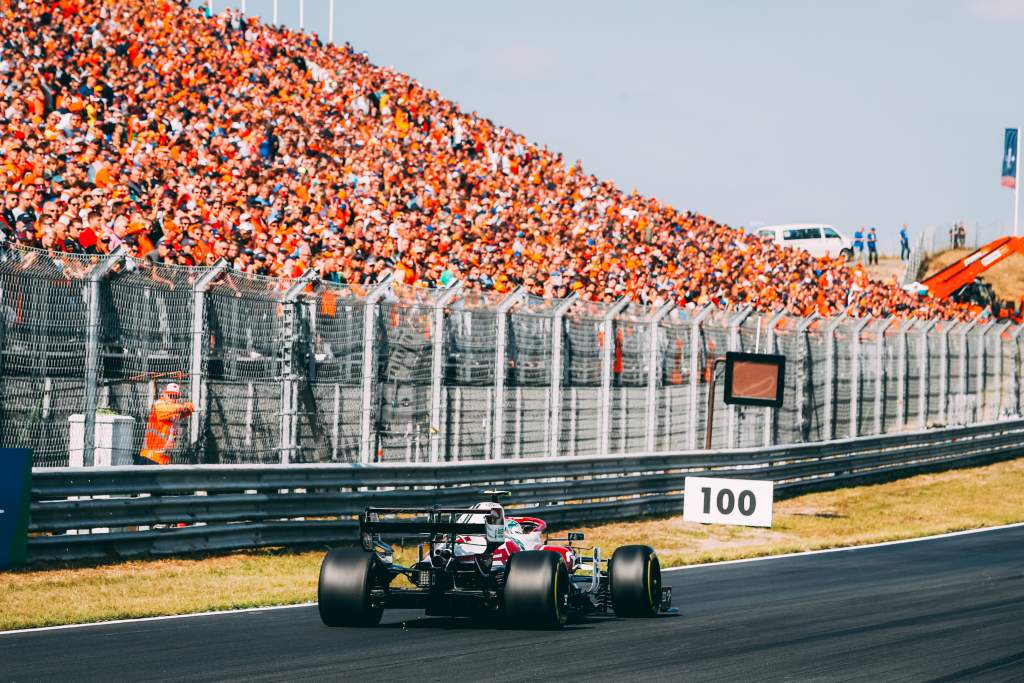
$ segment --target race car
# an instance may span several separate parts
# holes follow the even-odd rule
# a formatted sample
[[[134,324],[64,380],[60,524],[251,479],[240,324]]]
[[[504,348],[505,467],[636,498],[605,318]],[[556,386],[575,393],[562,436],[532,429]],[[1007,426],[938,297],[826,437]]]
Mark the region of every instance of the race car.
[[[340,548],[329,551],[322,562],[317,590],[320,619],[328,626],[373,626],[379,623],[384,608],[423,609],[428,616],[502,617],[514,625],[532,628],[558,628],[565,624],[570,614],[613,613],[622,617],[652,617],[671,608],[671,588],[661,586],[660,562],[654,550],[644,544],[618,547],[609,561],[603,559],[599,548],[583,546],[584,534],[572,531],[563,538],[545,538],[546,522],[533,517],[507,516],[495,496],[505,492],[489,492],[493,498],[469,508],[366,508],[360,519],[361,548]],[[385,538],[417,539],[419,559],[409,567],[395,562],[393,549]]]

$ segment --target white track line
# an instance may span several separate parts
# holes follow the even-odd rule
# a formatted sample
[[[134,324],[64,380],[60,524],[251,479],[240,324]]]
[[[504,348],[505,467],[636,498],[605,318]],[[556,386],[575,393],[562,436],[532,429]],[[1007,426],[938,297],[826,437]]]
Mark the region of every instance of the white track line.
[[[999,526],[978,528],[914,538],[842,547],[764,556],[663,568],[661,572],[666,572],[755,562],[813,555],[836,553],[853,551],[934,540],[1015,528],[1024,526],[1024,522],[1018,522]]]
[[[315,601],[295,604],[213,611],[202,612],[174,615],[167,615],[148,617],[132,618],[94,622],[29,628],[5,631],[0,631],[0,636],[59,630],[83,628],[121,624],[128,624],[164,620],[181,619],[197,617],[234,614],[288,609],[316,605]]]
[[[766,556],[665,568],[661,571],[667,572],[754,562],[812,555],[852,551],[940,539],[1020,527],[1024,527],[1024,522],[999,526],[981,528],[908,539],[845,547]],[[0,631],[0,636],[60,630],[166,620],[278,610],[312,606],[314,602],[296,604],[238,609],[234,610],[211,611],[177,615],[169,615],[42,627],[30,628],[6,631]]]

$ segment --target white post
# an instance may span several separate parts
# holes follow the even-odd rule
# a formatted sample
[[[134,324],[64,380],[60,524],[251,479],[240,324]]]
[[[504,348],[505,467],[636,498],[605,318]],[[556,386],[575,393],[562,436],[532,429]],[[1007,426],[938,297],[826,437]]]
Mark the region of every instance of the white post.
[[[505,399],[505,383],[508,366],[507,353],[507,329],[509,312],[513,306],[525,299],[527,293],[524,288],[518,288],[503,299],[499,304],[496,314],[496,328],[493,421],[493,445],[491,451],[493,459],[499,460],[503,458],[504,452],[505,418],[504,413]]]
[[[280,454],[280,464],[288,464],[294,457],[297,446],[296,430],[298,377],[294,367],[295,344],[298,340],[300,325],[297,319],[300,314],[297,303],[300,294],[317,276],[315,271],[310,270],[305,273],[284,291],[281,302],[284,312],[283,371],[282,376]]]
[[[729,326],[728,351],[740,351],[739,342],[739,327],[742,323],[753,311],[751,307],[746,307],[730,319]],[[729,405],[727,416],[727,447],[731,449],[736,447],[737,433],[737,409],[735,405]]]
[[[859,416],[859,402],[861,397],[860,386],[860,358],[861,344],[860,337],[863,329],[872,319],[866,318],[854,325],[851,355],[851,395],[850,418],[850,438],[859,436],[858,428]]]
[[[764,408],[763,442],[765,447],[769,447],[773,444],[774,430],[774,408]],[[778,323],[785,315],[785,310],[777,312],[767,323],[767,340],[765,353],[774,353],[775,347],[775,330]]]
[[[878,327],[878,338],[876,342],[876,349],[875,368],[876,372],[874,430],[875,435],[882,435],[884,405],[883,400],[886,381],[884,360],[885,342],[885,334],[894,321],[894,317],[889,317]]]
[[[96,410],[98,403],[98,388],[100,368],[100,337],[102,313],[100,299],[102,290],[101,283],[112,268],[127,255],[123,247],[119,247],[90,270],[87,277],[88,305],[88,320],[85,367],[85,400],[83,420],[84,433],[83,448],[83,465],[88,467],[94,464]]]
[[[651,452],[656,451],[657,423],[657,389],[660,377],[659,340],[660,321],[675,307],[671,301],[657,308],[649,318],[649,350],[647,388],[647,418],[646,451]]]
[[[947,426],[947,407],[949,395],[949,348],[948,344],[950,331],[948,327],[942,327],[940,330],[940,349],[939,356],[941,365],[940,370],[940,388],[939,392],[940,404],[940,413],[939,418],[942,426]],[[951,323],[954,328],[957,323]]]
[[[961,345],[958,364],[960,372],[958,408],[956,420],[958,424],[967,424],[967,396],[969,373],[969,369],[967,363],[967,348],[969,341],[969,336],[976,323],[970,322],[965,324],[966,326],[961,332]]]
[[[240,11],[242,15],[246,15],[246,0],[241,0],[240,5]]]
[[[908,343],[907,339],[908,327],[912,326],[913,322],[902,321],[898,323],[899,327],[897,342],[897,390],[896,431],[903,431],[906,421],[908,358]]]
[[[807,362],[806,355],[808,351],[808,331],[811,324],[821,316],[815,311],[797,326],[797,337],[801,354],[799,368],[797,395],[798,399],[797,403],[798,425],[800,432],[800,442],[804,439],[805,407],[808,401]]]
[[[826,329],[826,352],[825,356],[826,372],[825,380],[824,419],[825,432],[824,437],[826,441],[835,439],[835,418],[834,413],[836,377],[835,364],[835,332],[837,328],[845,319],[845,315],[841,314],[828,323]]]
[[[566,313],[577,300],[577,295],[574,293],[557,305],[553,313],[552,326],[552,353],[550,385],[548,395],[548,409],[550,418],[546,424],[550,426],[548,434],[550,457],[558,456],[560,430],[562,375],[563,318]]]
[[[997,420],[1001,418],[1002,410],[1002,399],[1005,383],[1003,376],[1004,369],[1003,360],[1003,347],[1004,339],[1003,335],[1009,330],[1011,323],[1007,322],[994,329],[996,345],[995,346],[996,354],[994,359],[995,363],[993,374],[995,382],[994,395],[995,405],[990,418],[986,415],[986,419]]]
[[[604,346],[601,350],[601,385],[599,393],[599,434],[598,453],[602,455],[610,454],[611,408],[611,389],[612,381],[614,348],[616,341],[614,319],[629,303],[627,299],[622,298],[609,309],[602,319],[601,324]]]
[[[928,332],[936,325],[936,321],[932,320],[925,323],[921,330],[921,352],[919,360],[919,429],[924,430],[927,426],[928,401],[930,374],[930,362],[928,344]]]
[[[299,0],[299,27],[300,31],[304,31],[304,0]]]
[[[207,0],[208,14],[213,17],[213,0]]]
[[[273,0],[273,22],[272,22],[275,27],[278,25],[279,19],[279,8],[278,4],[279,0]]]
[[[191,401],[194,405],[194,410],[191,416],[190,425],[190,443],[195,444],[199,439],[200,428],[203,414],[205,410],[205,400],[203,389],[203,360],[205,321],[205,295],[213,281],[228,268],[228,262],[222,259],[215,263],[211,269],[197,280],[193,287],[192,353],[190,370],[191,390]]]
[[[365,297],[364,306],[360,418],[360,461],[365,464],[372,462],[373,441],[372,404],[376,365],[376,354],[375,340],[377,303],[389,290],[393,276],[389,274]]]
[[[698,312],[691,322],[691,348],[690,369],[691,373],[690,386],[689,447],[692,451],[697,448],[698,417],[700,406],[699,393],[700,369],[699,365],[700,349],[700,333],[702,320],[714,310],[714,306],[710,304]]]
[[[329,12],[328,41],[329,45],[334,43],[334,20],[335,4],[335,0],[329,0]]]
[[[464,282],[454,282],[449,287],[438,294],[433,304],[433,319],[431,328],[432,354],[431,393],[430,445],[430,462],[435,463],[439,461],[441,440],[441,407],[443,391],[444,335],[445,308],[463,288]]]

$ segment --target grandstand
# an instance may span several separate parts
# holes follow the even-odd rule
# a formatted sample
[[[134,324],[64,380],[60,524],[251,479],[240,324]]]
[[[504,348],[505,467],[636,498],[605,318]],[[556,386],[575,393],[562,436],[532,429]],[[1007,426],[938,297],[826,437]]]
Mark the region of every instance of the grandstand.
[[[534,297],[563,298],[570,295],[607,304],[624,298],[637,303],[781,312],[789,314],[966,318],[973,314],[950,303],[909,295],[895,285],[876,282],[836,261],[779,248],[691,211],[680,211],[656,199],[622,191],[562,157],[481,116],[460,111],[457,105],[402,73],[375,65],[349,45],[325,45],[313,36],[266,25],[230,10],[209,18],[183,0],[61,1],[22,3],[0,0],[0,86],[5,96],[0,121],[0,191],[4,195],[0,228],[6,241],[69,253],[109,253],[122,245],[132,256],[171,266],[211,265],[221,258],[247,276],[297,277],[311,268],[329,282],[369,286],[391,273],[395,282],[414,287],[433,287],[460,280],[470,288],[505,294],[523,285]]]

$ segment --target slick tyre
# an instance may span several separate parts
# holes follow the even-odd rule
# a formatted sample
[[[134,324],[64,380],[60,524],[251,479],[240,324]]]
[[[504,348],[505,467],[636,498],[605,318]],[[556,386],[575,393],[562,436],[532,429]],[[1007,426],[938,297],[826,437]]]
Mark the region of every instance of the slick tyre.
[[[657,615],[661,602],[661,573],[659,560],[654,550],[648,546],[640,545],[631,545],[618,548],[614,553],[609,564],[609,582],[613,607],[616,615],[622,617],[652,617]]]
[[[328,626],[373,626],[379,623],[383,611],[381,607],[373,607],[370,598],[370,591],[373,585],[374,573],[378,560],[374,554],[363,550],[346,548],[330,550],[322,562],[318,585],[318,609],[322,622]]]
[[[568,616],[567,599],[569,588],[569,575],[561,555],[551,551],[523,551],[511,555],[508,565],[503,599],[505,616],[512,625],[525,628],[559,628],[565,624]]]
[[[852,262],[854,255],[853,249],[847,249],[845,248],[841,250],[839,256],[844,257],[847,262]]]

